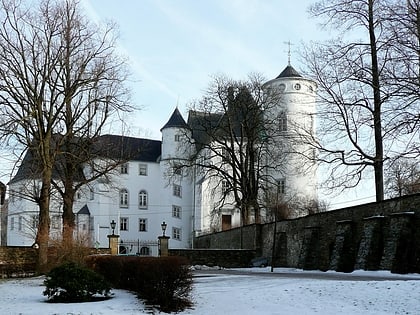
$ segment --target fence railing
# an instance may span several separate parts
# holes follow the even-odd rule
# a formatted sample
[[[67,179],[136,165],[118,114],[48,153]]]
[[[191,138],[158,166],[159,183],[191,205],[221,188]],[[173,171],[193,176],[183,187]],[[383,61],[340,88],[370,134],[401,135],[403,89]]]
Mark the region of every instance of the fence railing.
[[[118,243],[119,255],[128,255],[149,256],[159,256],[159,244],[158,240],[143,240],[137,239],[139,240],[122,240]]]

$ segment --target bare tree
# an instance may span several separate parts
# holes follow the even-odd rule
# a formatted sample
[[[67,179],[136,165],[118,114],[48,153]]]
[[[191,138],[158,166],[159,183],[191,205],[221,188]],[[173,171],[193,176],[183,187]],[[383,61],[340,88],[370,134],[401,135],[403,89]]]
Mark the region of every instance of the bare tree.
[[[397,45],[395,36],[389,30],[392,22],[388,9],[401,1],[365,0],[334,0],[330,1],[320,1],[310,7],[311,16],[325,19],[324,26],[331,26],[340,32],[340,38],[326,42],[307,45],[303,56],[308,66],[310,75],[319,83],[319,103],[318,112],[320,124],[317,138],[308,136],[307,144],[312,144],[319,152],[318,160],[331,165],[328,180],[329,187],[333,189],[339,188],[343,189],[357,186],[370,168],[374,171],[376,201],[384,200],[384,163],[402,151],[406,152],[404,146],[408,138],[419,133],[413,129],[405,135],[400,131],[407,117],[418,110],[418,102],[403,103],[401,96],[401,84],[395,80],[399,61],[394,58]]]
[[[192,135],[184,138],[192,141],[185,146],[195,145],[195,149],[184,166],[194,166],[197,176],[206,182],[206,188],[213,201],[213,208],[212,215],[220,215],[220,209],[225,207],[240,209],[241,226],[254,222],[258,223],[262,221],[261,209],[266,209],[265,191],[276,185],[279,177],[283,177],[287,158],[289,140],[285,134],[279,135],[280,131],[278,127],[278,114],[274,110],[282,102],[281,93],[276,90],[270,91],[269,96],[263,88],[264,79],[258,74],[251,74],[246,81],[235,81],[222,76],[215,77],[201,99],[191,105],[188,122]]]
[[[386,183],[387,193],[392,197],[400,197],[402,196],[420,192],[420,168],[417,162],[410,159],[403,160],[401,159],[395,162],[390,168],[387,172],[387,179]]]
[[[36,240],[39,246],[39,257],[38,266],[41,272],[46,266],[50,224],[49,211],[53,174],[59,155],[62,161],[69,161],[69,156],[73,157],[72,162],[66,162],[60,170],[66,170],[63,181],[65,196],[74,196],[74,186],[65,186],[75,181],[74,166],[84,161],[85,153],[78,151],[88,143],[79,141],[95,137],[113,112],[121,108],[125,91],[120,88],[125,77],[124,64],[115,51],[111,25],[103,29],[93,27],[81,16],[78,2],[70,1],[42,1],[38,7],[30,7],[29,4],[11,0],[3,0],[0,4],[0,108],[2,116],[0,127],[1,136],[4,141],[16,141],[33,154],[37,159],[41,183],[37,202],[39,206],[39,222]],[[70,231],[73,224],[69,202],[66,207],[65,221]]]
[[[108,154],[106,162],[101,158],[101,163],[94,163],[110,150],[106,147],[115,144],[105,143],[104,138],[99,138],[104,128],[109,126],[117,114],[133,110],[129,105],[129,91],[123,86],[128,74],[126,60],[117,55],[115,48],[114,24],[109,24],[101,29],[88,21],[80,12],[80,8],[77,2],[67,1],[61,6],[57,7],[58,13],[62,21],[60,29],[62,49],[60,53],[60,61],[57,73],[57,88],[62,90],[64,109],[60,122],[58,133],[63,136],[60,140],[60,157],[56,160],[57,180],[52,181],[63,200],[63,240],[67,242],[72,240],[74,225],[73,203],[76,191],[87,184],[106,174],[125,161],[121,155],[111,158]],[[89,172],[83,172],[83,167],[89,164]]]

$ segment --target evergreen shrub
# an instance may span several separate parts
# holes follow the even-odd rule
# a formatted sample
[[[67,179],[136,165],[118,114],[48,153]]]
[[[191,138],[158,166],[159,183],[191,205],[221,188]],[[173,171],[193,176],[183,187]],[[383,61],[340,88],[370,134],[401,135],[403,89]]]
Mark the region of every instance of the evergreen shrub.
[[[91,268],[102,275],[116,287],[133,291],[137,293],[140,298],[145,300],[146,304],[156,306],[163,312],[180,311],[191,306],[190,295],[192,288],[192,274],[187,260],[181,257],[172,256],[166,257],[147,257],[125,256],[98,256],[88,256],[85,263]]]
[[[43,294],[48,297],[48,300],[52,302],[81,302],[94,301],[100,299],[104,299],[108,297],[111,289],[109,282],[101,275],[85,267],[83,267],[72,262],[69,262],[54,268],[47,274],[47,278],[44,282],[46,288]]]

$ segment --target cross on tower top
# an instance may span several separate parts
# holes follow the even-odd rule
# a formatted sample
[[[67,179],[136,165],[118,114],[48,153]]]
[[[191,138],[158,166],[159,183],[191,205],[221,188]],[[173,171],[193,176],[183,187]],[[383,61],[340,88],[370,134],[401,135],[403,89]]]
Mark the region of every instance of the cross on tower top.
[[[290,41],[290,40],[286,42],[283,43],[287,45],[288,45],[288,64],[290,67],[291,63],[291,45],[293,45]]]

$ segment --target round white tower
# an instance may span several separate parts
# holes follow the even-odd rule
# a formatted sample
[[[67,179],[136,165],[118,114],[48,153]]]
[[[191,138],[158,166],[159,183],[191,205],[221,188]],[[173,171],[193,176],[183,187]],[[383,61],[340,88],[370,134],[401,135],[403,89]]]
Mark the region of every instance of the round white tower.
[[[279,187],[279,191],[286,196],[285,200],[291,200],[295,197],[317,200],[317,180],[316,173],[317,169],[314,160],[316,153],[310,142],[315,136],[316,93],[317,85],[314,81],[304,78],[289,64],[276,78],[266,82],[263,86],[267,99],[267,108],[265,108],[266,117],[271,120],[273,127],[267,129],[272,131],[272,149],[280,151],[280,162],[281,166],[279,171],[273,175],[277,180]]]
[[[167,123],[160,130],[162,134],[162,151],[161,160],[179,159],[183,159],[188,157],[189,151],[189,147],[193,146],[189,143],[191,138],[191,133],[190,129],[188,125],[185,121],[177,108],[176,108]]]

